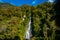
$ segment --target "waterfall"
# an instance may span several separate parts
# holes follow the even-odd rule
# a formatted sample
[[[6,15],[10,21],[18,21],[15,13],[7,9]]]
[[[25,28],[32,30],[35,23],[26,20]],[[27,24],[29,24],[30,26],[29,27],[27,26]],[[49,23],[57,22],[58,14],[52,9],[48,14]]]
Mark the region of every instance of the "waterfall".
[[[25,14],[23,17],[23,22],[24,20],[24,19],[26,16]]]
[[[28,27],[26,33],[26,37],[25,35],[26,39],[30,40],[31,34],[31,29],[30,31],[31,27],[31,16],[30,19]]]

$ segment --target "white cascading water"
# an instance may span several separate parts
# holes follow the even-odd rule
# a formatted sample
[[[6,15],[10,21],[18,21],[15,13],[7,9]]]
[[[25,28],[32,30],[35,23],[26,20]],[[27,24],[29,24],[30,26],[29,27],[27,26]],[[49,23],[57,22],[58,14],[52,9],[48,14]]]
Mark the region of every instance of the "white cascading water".
[[[31,32],[31,16],[30,14],[30,19],[29,24],[27,29],[25,38],[29,40],[31,40],[32,35]],[[37,2],[33,1],[32,4],[33,5]]]
[[[25,20],[24,17],[25,19],[26,15],[23,16],[23,22]]]
[[[25,35],[26,39],[30,40],[31,34],[31,29],[30,31],[31,27],[31,16],[30,19],[28,27],[26,33],[26,37]]]

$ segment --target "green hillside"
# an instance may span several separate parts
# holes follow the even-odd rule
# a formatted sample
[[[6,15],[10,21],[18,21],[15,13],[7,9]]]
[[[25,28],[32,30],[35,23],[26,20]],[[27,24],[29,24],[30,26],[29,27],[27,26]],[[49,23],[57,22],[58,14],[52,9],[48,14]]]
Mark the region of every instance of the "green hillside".
[[[24,4],[26,5],[19,6],[15,6],[8,3],[0,3],[0,40],[25,40],[26,29],[27,29],[29,23],[30,15],[30,13],[32,18],[31,21],[31,27],[32,33],[31,31],[32,35],[31,39],[34,40],[57,40],[56,37],[58,37],[58,34],[56,34],[56,30],[59,30],[60,31],[56,23],[56,13],[54,8],[54,4],[50,3],[46,3],[40,4],[36,6],[31,6]],[[24,14],[26,16],[24,19]],[[60,36],[60,35],[59,34],[59,36]]]

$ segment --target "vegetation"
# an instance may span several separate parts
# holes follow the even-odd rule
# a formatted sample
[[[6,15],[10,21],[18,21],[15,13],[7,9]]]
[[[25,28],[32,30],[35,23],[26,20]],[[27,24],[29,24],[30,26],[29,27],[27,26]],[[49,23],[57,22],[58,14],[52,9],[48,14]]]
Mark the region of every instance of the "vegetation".
[[[14,6],[10,4],[5,5],[7,4],[1,5],[4,3],[0,3],[0,39],[3,40],[8,40],[6,39],[11,40],[25,40],[25,36],[26,30],[28,26],[30,15],[31,13],[32,15],[31,14],[32,20],[31,25],[32,23],[31,27],[32,33],[31,31],[32,35],[32,38],[30,39],[35,40],[57,40],[55,38],[57,34],[56,33],[57,28],[56,21],[55,17],[56,17],[55,9],[53,7],[54,5],[53,4],[49,2],[50,3],[46,3],[40,4],[36,6],[22,5],[21,7],[17,6]],[[24,17],[25,14],[26,17]],[[27,7],[28,7],[28,8],[27,9]],[[24,20],[23,21],[23,19],[24,19]],[[60,35],[59,34],[59,36],[60,36]]]
[[[11,5],[7,7],[7,5],[6,4],[2,5],[4,6],[0,5],[1,6],[0,9],[0,39],[3,39],[8,38],[5,40],[9,39],[13,39],[17,36],[22,40],[24,39],[25,35],[26,28],[29,26],[27,25],[29,21],[30,11],[29,9],[31,8],[25,9],[27,8],[23,6],[21,7],[16,7],[18,6],[14,7],[16,6],[11,6]],[[26,17],[24,17],[25,14]],[[5,6],[6,6],[6,7],[5,8]],[[24,20],[23,21],[23,19],[24,19]]]
[[[33,26],[31,27],[35,28],[33,30],[34,34],[33,32],[33,38],[31,39],[36,40],[55,40],[55,36],[56,34],[55,33],[56,29],[55,20],[55,16],[56,14],[54,10],[53,5],[52,3],[46,3],[38,5],[35,7],[34,8],[32,11],[33,15]]]

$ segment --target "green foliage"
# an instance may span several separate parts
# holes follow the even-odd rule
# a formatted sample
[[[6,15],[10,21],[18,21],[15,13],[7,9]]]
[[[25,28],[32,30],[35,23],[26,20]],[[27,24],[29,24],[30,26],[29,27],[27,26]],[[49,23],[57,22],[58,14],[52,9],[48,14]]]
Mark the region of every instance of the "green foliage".
[[[34,8],[32,11],[33,15],[33,21],[34,27],[33,25],[34,30],[33,28],[34,35],[33,33],[33,39],[31,40],[41,40],[39,39],[44,40],[55,40],[55,37],[56,33],[55,35],[56,28],[55,19],[55,15],[56,15],[54,10],[53,5],[52,3],[46,3],[38,5],[35,7]],[[40,39],[40,37],[41,37],[41,38]]]
[[[31,29],[33,33],[32,36],[32,38],[30,39],[35,40],[55,40],[56,33],[55,35],[56,31],[55,33],[57,27],[55,21],[55,15],[56,17],[55,11],[53,7],[54,5],[53,4],[49,2],[50,3],[45,2],[47,3],[40,4],[36,6],[32,6],[26,5],[27,4],[20,6],[22,7],[16,6],[14,6],[10,4],[5,4],[1,5],[3,3],[0,3],[0,35],[0,39],[3,39],[4,40],[5,38],[10,39],[10,38],[14,40],[15,37],[18,36],[20,40],[25,40],[26,29],[27,29],[29,21],[30,15],[31,14],[32,14],[32,18],[33,22],[32,21],[33,25],[32,28],[34,29]],[[27,17],[24,18],[24,15]],[[23,22],[23,17],[24,19],[24,20]]]
[[[17,36],[22,40],[25,38],[25,32],[26,32],[26,29],[29,26],[27,25],[29,23],[30,10],[29,10],[31,8],[28,9],[23,7],[24,9],[22,9],[22,7],[18,7],[18,6],[13,6],[9,4],[0,3],[0,5],[1,7],[0,7],[0,39],[5,39],[5,38],[10,39],[11,38],[11,39],[14,39]],[[26,19],[23,21],[23,18]],[[26,16],[25,18],[24,18],[24,15]],[[3,4],[2,6],[1,4]],[[7,6],[9,7],[7,8]],[[24,10],[24,12],[22,10]],[[29,15],[27,16],[27,15]],[[9,5],[9,6],[8,6]],[[28,10],[28,11],[27,11]]]

